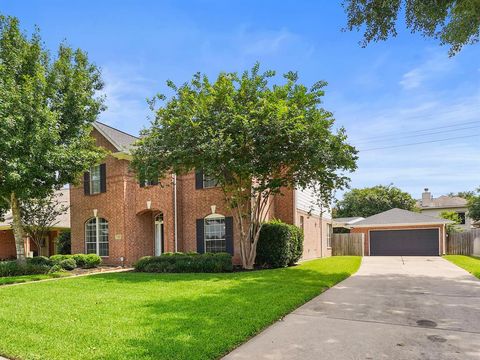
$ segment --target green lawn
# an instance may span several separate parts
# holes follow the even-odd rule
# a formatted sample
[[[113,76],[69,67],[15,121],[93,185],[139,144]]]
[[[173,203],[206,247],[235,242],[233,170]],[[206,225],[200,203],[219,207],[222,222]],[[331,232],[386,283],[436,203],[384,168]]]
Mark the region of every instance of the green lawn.
[[[0,277],[0,286],[5,285],[17,283],[22,283],[47,279],[63,277],[71,276],[71,274],[64,272],[66,273],[62,273],[58,272],[60,273],[44,274],[28,275],[18,276]]]
[[[0,355],[22,359],[214,359],[226,353],[273,322],[323,291],[354,273],[360,265],[361,257],[334,257],[306,262],[293,268],[224,274],[166,274],[122,273],[101,274],[78,278],[72,278],[0,288]]]
[[[460,267],[466,270],[478,278],[480,278],[480,258],[478,257],[459,255],[445,255],[444,258],[450,261]]]

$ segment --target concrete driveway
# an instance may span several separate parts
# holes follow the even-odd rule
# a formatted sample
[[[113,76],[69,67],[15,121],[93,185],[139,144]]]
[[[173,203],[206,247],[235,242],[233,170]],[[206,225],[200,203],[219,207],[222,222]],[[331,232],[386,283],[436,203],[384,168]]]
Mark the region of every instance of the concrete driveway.
[[[409,359],[480,359],[480,280],[440,257],[365,257],[358,272],[353,276],[317,297],[284,318],[225,357],[225,359]]]

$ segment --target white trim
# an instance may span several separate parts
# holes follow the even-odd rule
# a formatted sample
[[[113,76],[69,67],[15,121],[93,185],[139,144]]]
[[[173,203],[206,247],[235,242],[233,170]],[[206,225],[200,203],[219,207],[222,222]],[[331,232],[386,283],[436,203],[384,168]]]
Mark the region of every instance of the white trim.
[[[376,229],[378,230],[372,229],[368,230],[369,253],[368,257],[369,256],[373,256],[371,254],[371,245],[370,232],[373,231],[396,231],[415,230],[425,230],[434,229],[438,230],[439,237],[438,242],[438,248],[439,256],[441,256],[441,232],[439,227],[423,227],[419,228],[401,229]]]
[[[447,222],[432,222],[412,223],[398,223],[378,224],[361,224],[353,225],[352,228],[361,228],[378,227],[409,226],[419,226],[428,225],[426,226],[433,225],[439,225],[437,226],[443,225],[451,223],[449,221]]]
[[[209,219],[220,218],[224,218],[227,217],[221,214],[215,213],[211,213],[213,214],[210,214],[204,217],[204,219]]]

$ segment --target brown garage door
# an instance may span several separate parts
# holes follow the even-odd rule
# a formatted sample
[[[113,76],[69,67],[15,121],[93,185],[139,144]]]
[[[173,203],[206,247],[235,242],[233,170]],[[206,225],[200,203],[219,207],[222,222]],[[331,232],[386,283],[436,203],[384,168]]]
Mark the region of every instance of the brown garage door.
[[[374,256],[439,256],[439,229],[412,229],[410,230],[386,230],[370,231],[370,254]]]

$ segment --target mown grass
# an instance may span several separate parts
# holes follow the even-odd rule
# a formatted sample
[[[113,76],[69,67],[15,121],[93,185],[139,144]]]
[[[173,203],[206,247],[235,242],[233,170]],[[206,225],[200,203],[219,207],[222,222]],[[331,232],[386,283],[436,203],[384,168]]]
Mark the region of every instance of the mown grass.
[[[325,259],[313,260],[291,268],[250,272],[215,274],[172,274],[118,273],[104,274],[0,288],[0,354],[9,357],[23,359],[212,359],[218,358],[305,302],[354,273],[360,265],[361,257],[334,257]]]
[[[45,274],[26,275],[18,276],[0,277],[0,286],[18,283],[22,283],[42,280],[47,279],[63,277],[70,276],[70,274],[65,272],[66,273],[57,272],[59,273]]]
[[[450,261],[456,265],[464,269],[480,279],[480,259],[479,257],[460,255],[445,255],[444,258]]]

